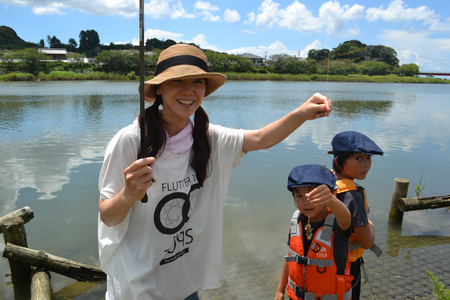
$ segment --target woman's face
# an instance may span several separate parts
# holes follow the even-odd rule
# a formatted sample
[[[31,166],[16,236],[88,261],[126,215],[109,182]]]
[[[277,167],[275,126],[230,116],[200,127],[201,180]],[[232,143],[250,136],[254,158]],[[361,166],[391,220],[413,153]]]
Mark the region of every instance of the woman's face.
[[[367,154],[355,153],[346,159],[339,173],[346,178],[362,180],[365,179],[371,167],[371,155]]]
[[[178,79],[164,82],[156,89],[156,94],[161,95],[163,99],[163,115],[167,120],[169,117],[172,122],[181,121],[187,121],[189,118],[197,109],[202,103],[206,90],[206,79]]]

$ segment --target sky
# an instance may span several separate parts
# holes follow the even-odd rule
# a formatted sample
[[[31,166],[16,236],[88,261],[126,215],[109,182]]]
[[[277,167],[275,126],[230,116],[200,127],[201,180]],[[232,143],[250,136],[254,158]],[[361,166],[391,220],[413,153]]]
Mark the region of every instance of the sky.
[[[328,1],[306,0],[227,0],[193,1],[181,0],[145,0],[144,39],[155,38],[162,40],[171,39],[177,42],[195,43],[202,48],[233,54],[251,53],[268,59],[273,54],[286,54],[305,57],[310,49],[332,49],[349,40],[358,40],[367,45],[384,45],[395,49],[401,64],[416,63],[422,72],[443,72],[450,73],[450,1],[446,0],[382,0]],[[79,33],[83,30],[95,30],[99,35],[101,44],[139,43],[139,0],[0,0],[0,25],[11,27],[24,41],[38,43],[42,38],[47,44],[47,36],[58,38],[62,42],[67,44],[71,37],[79,43]]]

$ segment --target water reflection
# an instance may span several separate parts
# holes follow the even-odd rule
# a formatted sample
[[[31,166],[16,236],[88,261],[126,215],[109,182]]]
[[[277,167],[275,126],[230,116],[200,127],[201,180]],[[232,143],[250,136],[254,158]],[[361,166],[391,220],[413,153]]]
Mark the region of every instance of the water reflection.
[[[333,110],[337,117],[348,119],[359,118],[376,117],[380,117],[385,116],[390,113],[393,106],[393,101],[372,101],[350,100],[340,100],[338,101],[334,101]]]
[[[419,248],[427,246],[445,245],[450,243],[450,237],[442,236],[443,232],[437,232],[438,235],[432,235],[408,236],[402,236],[402,224],[389,224],[388,227],[386,249],[386,255],[393,257],[398,257],[400,249],[408,249]]]

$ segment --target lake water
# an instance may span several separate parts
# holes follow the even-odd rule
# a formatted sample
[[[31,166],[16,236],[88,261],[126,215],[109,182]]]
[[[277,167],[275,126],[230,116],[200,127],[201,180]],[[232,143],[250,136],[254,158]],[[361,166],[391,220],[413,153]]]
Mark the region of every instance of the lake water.
[[[295,209],[292,198],[286,188],[287,176],[293,166],[310,163],[324,164],[331,168],[330,142],[333,136],[340,131],[355,130],[367,134],[385,151],[385,155],[373,157],[372,169],[366,179],[359,183],[365,187],[371,211],[370,216],[376,227],[376,243],[384,250],[391,249],[379,259],[367,251],[364,256],[370,281],[362,285],[363,299],[408,299],[429,298],[432,293],[432,284],[425,272],[430,269],[448,287],[450,283],[450,265],[447,260],[450,249],[450,215],[443,209],[405,213],[401,233],[388,228],[388,216],[395,177],[410,180],[409,197],[414,197],[414,188],[422,177],[423,190],[421,196],[450,195],[450,132],[450,85],[357,83],[293,82],[250,82],[230,81],[205,100],[203,105],[212,123],[235,128],[256,129],[281,117],[302,103],[315,92],[321,92],[333,100],[333,111],[330,117],[306,122],[287,139],[271,149],[247,154],[242,162],[233,172],[224,214],[224,263],[221,289],[201,293],[201,299],[273,299],[285,254],[290,217]],[[97,182],[105,147],[112,136],[121,128],[131,123],[138,113],[137,82],[120,82],[89,81],[85,82],[0,82],[0,216],[29,205],[36,215],[26,226],[29,247],[98,267],[96,230],[98,197]],[[8,260],[0,258],[0,299],[13,299],[11,278],[2,275],[9,273]],[[83,289],[88,291],[75,299],[98,299],[104,296],[105,285],[75,285],[78,295]],[[52,273],[52,285],[55,292],[62,290],[75,281]],[[387,243],[388,229],[398,243]],[[71,293],[59,295],[58,299],[75,298]],[[0,250],[5,248],[1,238]]]

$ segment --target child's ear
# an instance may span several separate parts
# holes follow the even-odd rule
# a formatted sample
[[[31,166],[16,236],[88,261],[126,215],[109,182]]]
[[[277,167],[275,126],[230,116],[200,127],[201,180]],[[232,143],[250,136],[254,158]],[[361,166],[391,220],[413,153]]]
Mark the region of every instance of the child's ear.
[[[336,155],[333,159],[333,166],[339,167],[337,161],[337,157]],[[339,170],[334,170],[337,171]]]

